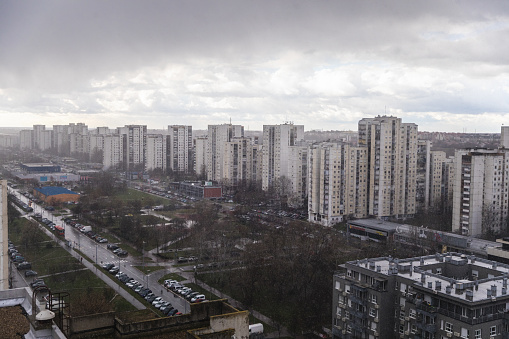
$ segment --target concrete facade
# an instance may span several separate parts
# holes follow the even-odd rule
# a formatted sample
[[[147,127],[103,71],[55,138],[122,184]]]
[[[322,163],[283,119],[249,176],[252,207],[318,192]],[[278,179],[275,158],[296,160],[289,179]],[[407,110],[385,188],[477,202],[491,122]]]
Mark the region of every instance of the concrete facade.
[[[320,143],[309,146],[308,153],[308,220],[326,226],[332,226],[348,217],[363,218],[367,217],[367,149],[363,147],[355,147],[340,143]]]
[[[496,233],[505,229],[509,210],[508,196],[509,182],[509,149],[461,149],[455,151],[454,164],[453,210],[452,227],[453,231],[457,231],[464,235],[476,236],[489,232]]]
[[[387,218],[401,218],[412,217],[416,211],[416,181],[417,159],[417,125],[412,123],[402,123],[400,118],[384,116],[379,116],[375,118],[364,118],[358,123],[359,146],[368,147],[368,161],[369,165],[368,178],[368,214],[374,217],[382,219]]]
[[[187,173],[192,171],[193,165],[193,155],[192,151],[193,147],[192,132],[192,126],[178,125],[168,126],[168,142],[167,151],[168,157],[167,161],[168,163],[167,167],[174,171]]]
[[[280,125],[263,125],[262,174],[262,189],[267,190],[275,184],[276,180],[282,177],[289,177],[290,146],[298,146],[304,139],[304,126],[290,123]]]
[[[498,262],[454,253],[448,253],[404,259],[387,257],[367,259],[348,262],[333,277],[333,296],[332,319],[333,338],[424,338],[505,338],[509,323],[508,311],[509,297],[507,286],[509,266]]]

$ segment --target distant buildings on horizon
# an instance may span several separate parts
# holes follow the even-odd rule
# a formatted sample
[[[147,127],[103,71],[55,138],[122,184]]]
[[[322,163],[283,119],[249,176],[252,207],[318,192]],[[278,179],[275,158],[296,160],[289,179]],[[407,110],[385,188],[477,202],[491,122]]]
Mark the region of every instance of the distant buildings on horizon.
[[[53,126],[51,130],[42,125],[34,125],[32,130],[21,130],[18,136],[0,136],[0,146],[36,150],[62,156],[72,156],[84,161],[101,163],[104,170],[115,169],[126,171],[155,171],[185,173],[216,182],[231,189],[247,183],[255,183],[265,190],[271,190],[292,207],[302,207],[307,198],[308,220],[328,227],[345,219],[373,217],[386,220],[411,218],[420,211],[442,212],[452,210],[452,229],[462,234],[475,236],[488,232],[498,233],[506,230],[509,214],[509,126],[503,126],[501,135],[479,133],[469,134],[431,132],[418,132],[418,126],[389,115],[360,119],[357,132],[348,131],[304,132],[304,126],[291,123],[276,125],[264,125],[263,131],[246,133],[243,126],[230,124],[209,125],[208,130],[197,134],[189,125],[171,125],[165,130],[151,131],[144,125],[128,125],[116,128],[100,127],[91,130],[83,123]],[[431,151],[433,143],[453,144],[466,139],[471,143],[502,146],[494,149],[457,149],[455,155],[448,157],[445,151]]]

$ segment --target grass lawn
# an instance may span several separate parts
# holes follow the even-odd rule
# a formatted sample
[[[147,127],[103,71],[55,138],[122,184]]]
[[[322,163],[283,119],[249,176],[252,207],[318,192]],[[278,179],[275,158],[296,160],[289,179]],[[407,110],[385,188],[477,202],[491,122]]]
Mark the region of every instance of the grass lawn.
[[[166,269],[166,267],[162,266],[133,266],[137,269],[145,274],[149,274],[155,271],[163,269]]]
[[[161,284],[163,284],[165,280],[172,279],[180,282],[185,280],[187,279],[175,273],[170,273],[165,275],[160,279],[157,281]]]
[[[9,238],[15,244],[26,260],[32,263],[32,268],[37,271],[39,277],[44,276],[43,278],[48,287],[54,292],[69,292],[70,296],[71,308],[73,302],[85,296],[93,298],[95,296],[104,298],[111,301],[112,308],[116,311],[131,311],[136,309],[132,305],[123,298],[119,296],[113,299],[115,292],[92,272],[79,263],[79,261],[62,248],[54,243],[43,231],[38,228],[32,231],[32,236],[36,241],[26,246],[21,245],[23,239],[22,235],[29,222],[25,219],[20,218],[14,221],[9,230]]]
[[[155,205],[163,205],[168,203],[168,199],[157,196],[151,194],[128,188],[127,191],[121,192],[115,195],[117,198],[125,202],[136,200],[142,201],[142,206],[146,205],[145,201]]]

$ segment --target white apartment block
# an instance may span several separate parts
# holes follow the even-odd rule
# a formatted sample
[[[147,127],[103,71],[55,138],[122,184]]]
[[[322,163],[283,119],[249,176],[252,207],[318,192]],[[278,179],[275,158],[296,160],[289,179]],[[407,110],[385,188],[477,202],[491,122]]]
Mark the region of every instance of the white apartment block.
[[[206,154],[207,159],[206,163],[207,175],[207,180],[221,181],[225,177],[224,168],[224,160],[226,143],[231,141],[235,137],[244,137],[244,127],[240,125],[223,124],[221,125],[209,125],[208,128],[207,149]]]
[[[106,170],[112,168],[117,168],[123,161],[123,152],[124,148],[123,143],[124,139],[122,135],[118,134],[112,134],[108,135],[105,135],[103,141],[103,169]]]
[[[444,207],[447,200],[447,193],[448,181],[447,183],[448,176],[445,172],[447,168],[445,164],[448,160],[445,152],[441,151],[430,151],[430,165],[429,184],[428,188],[429,194],[429,208],[434,209]]]
[[[490,232],[498,232],[506,228],[509,207],[508,203],[509,175],[509,150],[503,149],[461,149],[455,151],[454,164],[453,210],[452,231],[460,231],[462,235],[477,236]]]
[[[194,139],[194,169],[195,173],[199,176],[204,176],[207,172],[207,166],[206,168],[207,161],[207,136],[199,136]]]
[[[172,171],[188,173],[192,171],[193,165],[192,149],[193,145],[192,132],[192,126],[178,125],[172,125],[168,127],[168,166]]]
[[[288,178],[290,179],[293,194],[289,198],[288,204],[292,207],[301,207],[305,198],[307,195],[307,177],[308,173],[307,169],[308,163],[308,146],[302,142],[302,146],[291,146],[288,150]]]
[[[23,149],[32,149],[33,147],[33,131],[31,130],[21,130],[20,133],[20,148]]]
[[[404,218],[413,216],[416,211],[416,180],[417,158],[417,125],[412,123],[402,123],[400,118],[384,116],[379,116],[375,118],[364,118],[358,123],[359,146],[368,147],[368,160],[369,164],[368,179],[368,214],[377,218],[384,219],[393,217]]]
[[[367,218],[367,205],[368,153],[366,147],[356,147],[345,144],[324,142],[309,146],[307,158],[308,162],[307,170],[308,184],[308,221],[327,226],[331,226],[348,218]]]
[[[33,125],[32,138],[32,145],[31,147],[32,149],[41,150],[41,145],[40,145],[42,141],[42,132],[45,131],[45,125]]]
[[[69,140],[68,125],[53,125],[53,147],[57,152],[58,154],[65,155],[70,155]]]
[[[135,170],[142,171],[145,167],[146,156],[145,153],[147,138],[147,125],[126,125],[126,126],[117,128],[119,134],[123,136],[124,140],[123,143],[124,148],[123,153],[124,158],[123,161],[126,170]]]
[[[224,176],[223,181],[224,182],[231,186],[236,186],[242,183],[252,182],[256,182],[258,162],[258,147],[251,138],[243,137],[235,138],[225,144],[225,151],[223,161]]]
[[[90,147],[90,136],[87,132],[87,134],[76,133],[72,133],[69,135],[70,153],[72,155],[76,155],[85,154],[89,155],[91,150]]]
[[[166,171],[166,167],[167,163],[166,159],[167,149],[167,144],[166,135],[158,134],[148,134],[146,140],[146,155],[145,170],[150,171],[150,170],[159,169]]]
[[[289,147],[296,146],[304,139],[304,125],[294,125],[290,123],[279,125],[263,125],[262,172],[262,189],[267,190],[273,186],[276,181],[283,177],[289,177]]]
[[[95,159],[98,155],[102,154],[104,145],[104,135],[89,134],[89,138],[90,156],[91,159]]]

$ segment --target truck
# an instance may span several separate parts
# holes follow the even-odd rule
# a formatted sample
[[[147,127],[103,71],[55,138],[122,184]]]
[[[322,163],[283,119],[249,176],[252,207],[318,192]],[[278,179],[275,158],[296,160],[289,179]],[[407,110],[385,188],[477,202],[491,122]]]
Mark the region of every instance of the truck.
[[[249,334],[262,334],[264,330],[263,325],[264,324],[258,323],[250,325],[249,326]]]
[[[90,226],[83,226],[81,230],[82,233],[86,233],[90,231],[92,231],[92,227]]]

